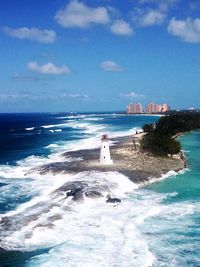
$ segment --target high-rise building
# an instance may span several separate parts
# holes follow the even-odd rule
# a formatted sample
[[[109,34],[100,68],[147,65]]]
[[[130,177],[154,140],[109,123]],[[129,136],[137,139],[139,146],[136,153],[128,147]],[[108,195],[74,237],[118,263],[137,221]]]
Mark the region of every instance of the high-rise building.
[[[146,112],[147,113],[149,114],[154,113],[163,113],[169,110],[169,108],[170,110],[169,105],[165,104],[158,104],[154,103],[150,103],[147,105]]]
[[[146,108],[146,113],[148,114],[159,113],[163,113],[170,110],[170,108],[168,104],[157,104],[153,102],[152,102],[148,104]],[[141,103],[130,103],[127,107],[126,112],[129,114],[139,114],[143,113],[143,105],[142,107]]]
[[[152,102],[153,103],[149,103],[146,108],[146,113],[151,114],[152,113],[156,113],[157,111],[157,104],[156,104]]]
[[[130,103],[127,107],[127,113],[130,114],[139,114],[143,113],[143,105],[142,107],[141,103]]]
[[[165,104],[160,104],[162,105],[158,105],[158,111],[159,113],[163,113],[170,110],[170,109],[169,105]]]

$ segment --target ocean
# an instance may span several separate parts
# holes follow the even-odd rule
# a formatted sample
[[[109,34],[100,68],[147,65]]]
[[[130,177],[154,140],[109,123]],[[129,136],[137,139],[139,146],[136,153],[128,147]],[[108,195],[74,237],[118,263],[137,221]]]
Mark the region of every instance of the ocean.
[[[179,267],[200,266],[200,131],[191,132],[180,137],[183,149],[187,157],[188,168],[178,173],[170,172],[151,184],[140,186],[131,182],[128,177],[116,172],[83,172],[75,174],[55,174],[49,173],[41,176],[37,170],[40,165],[55,162],[61,162],[65,160],[62,156],[62,152],[86,149],[99,148],[101,135],[106,133],[111,138],[130,135],[140,130],[143,124],[156,122],[159,117],[142,115],[129,115],[114,113],[35,113],[33,114],[0,114],[0,267],[122,267]],[[83,184],[89,188],[100,188],[104,197],[93,199],[86,197],[80,202],[76,202],[66,197],[62,187],[66,182]],[[106,203],[106,195],[109,193],[121,199],[121,204],[115,205]],[[68,157],[68,161],[81,160],[81,158],[73,159]]]

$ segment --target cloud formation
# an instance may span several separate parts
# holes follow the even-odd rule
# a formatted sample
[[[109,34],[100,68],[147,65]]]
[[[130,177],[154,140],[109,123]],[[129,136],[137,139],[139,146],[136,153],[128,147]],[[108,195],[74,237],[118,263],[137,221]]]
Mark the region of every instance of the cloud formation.
[[[32,76],[28,74],[15,73],[17,74],[13,74],[11,78],[14,80],[23,81],[36,81],[39,79],[36,77]]]
[[[132,99],[135,98],[140,99],[138,98],[142,98],[146,97],[142,94],[138,94],[133,91],[132,92],[126,93],[121,93],[120,96],[123,97],[127,97]]]
[[[139,0],[139,3],[142,4],[148,5],[152,5],[152,4],[156,6],[161,10],[167,10],[172,7],[179,2],[181,1],[179,0]]]
[[[1,93],[0,96],[0,103],[1,101],[4,102],[4,101],[7,102],[16,101],[25,99],[28,100],[35,100],[39,98],[38,96],[26,93]]]
[[[108,24],[110,20],[110,17],[107,9],[103,7],[99,7],[93,8],[88,6],[83,3],[82,3],[77,0],[73,0],[69,2],[64,9],[58,11],[55,17],[55,20],[62,26],[68,28],[86,28],[88,27],[92,24]]]
[[[36,28],[29,28],[25,27],[19,28],[11,28],[6,26],[4,27],[3,28],[3,32],[11,37],[12,37],[23,40],[24,39],[34,41],[36,41],[40,43],[54,43],[56,39],[56,34],[53,30],[49,30],[45,29],[43,30]]]
[[[110,28],[112,32],[113,33],[119,35],[124,35],[129,36],[133,34],[133,30],[129,23],[125,22],[125,21],[121,19],[119,20],[114,21],[114,22],[111,26]]]
[[[159,10],[155,10],[151,9],[149,10],[148,10],[139,17],[138,20],[139,25],[145,27],[155,25],[161,25],[164,21],[166,17],[166,14]]]
[[[85,94],[73,93],[65,93],[64,92],[63,97],[74,99],[76,99],[80,100],[85,101],[89,100],[89,96]]]
[[[26,73],[16,73],[11,76],[11,78],[12,80],[17,81],[31,81],[35,82],[42,81],[53,81],[55,80],[55,76],[51,76],[37,75],[34,76]]]
[[[123,72],[124,70],[120,65],[113,61],[103,61],[100,66],[101,66],[101,67],[104,71],[113,72]]]
[[[193,19],[189,17],[185,20],[177,20],[176,18],[172,18],[170,21],[167,29],[169,33],[175,36],[180,37],[183,41],[191,43],[200,43],[200,20],[199,18]]]
[[[28,63],[28,69],[35,72],[42,74],[60,75],[63,74],[68,74],[72,71],[65,65],[59,67],[50,62],[46,64],[40,65],[37,62],[33,61]]]
[[[177,3],[180,1],[178,0],[139,0],[132,13],[133,17],[132,15],[133,20],[137,25],[142,27],[146,27],[163,24],[166,19],[168,15],[169,10]]]

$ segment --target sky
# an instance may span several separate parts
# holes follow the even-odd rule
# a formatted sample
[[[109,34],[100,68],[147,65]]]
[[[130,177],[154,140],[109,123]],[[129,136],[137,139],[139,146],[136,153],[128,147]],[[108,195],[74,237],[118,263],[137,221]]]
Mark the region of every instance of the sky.
[[[111,111],[123,111],[130,102],[140,102],[145,106],[148,102],[167,103],[172,109],[193,108],[200,108],[200,0],[55,0],[0,0],[0,112],[26,112]]]

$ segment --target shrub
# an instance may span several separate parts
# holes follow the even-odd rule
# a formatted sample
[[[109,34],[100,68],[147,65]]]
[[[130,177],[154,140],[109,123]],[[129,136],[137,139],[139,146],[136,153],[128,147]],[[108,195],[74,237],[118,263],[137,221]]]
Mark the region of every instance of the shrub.
[[[151,153],[155,155],[166,156],[169,154],[177,154],[179,151],[180,153],[180,144],[177,140],[173,139],[170,135],[161,135],[157,133],[152,132],[144,136],[141,142],[141,146],[143,150]]]
[[[147,151],[155,155],[160,155],[164,156],[176,154],[180,152],[181,148],[180,142],[173,138],[173,136],[180,132],[185,132],[193,130],[200,129],[200,112],[175,112],[175,113],[162,117],[157,121],[156,125],[150,124],[145,124],[143,127],[143,131],[147,134],[143,138],[141,142],[141,148],[145,151]]]
[[[148,133],[153,131],[154,129],[154,124],[145,124],[145,126],[144,124],[142,128],[145,133]]]

